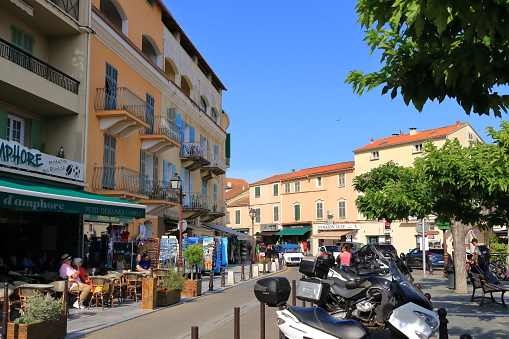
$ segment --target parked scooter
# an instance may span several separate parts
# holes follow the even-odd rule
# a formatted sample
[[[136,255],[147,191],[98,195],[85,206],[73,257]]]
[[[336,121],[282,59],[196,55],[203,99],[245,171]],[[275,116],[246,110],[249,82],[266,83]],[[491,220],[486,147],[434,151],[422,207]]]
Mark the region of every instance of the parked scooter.
[[[332,280],[332,286],[325,278],[320,276],[329,270],[319,265],[314,266],[315,277],[300,283],[297,295],[302,299],[311,301],[322,307],[308,308],[293,307],[286,305],[290,290],[288,281],[281,277],[276,281],[271,278],[260,280],[255,287],[255,294],[260,301],[265,302],[271,306],[279,306],[278,315],[278,325],[283,334],[290,339],[305,338],[365,338],[369,336],[369,331],[365,325],[353,319],[359,319],[369,325],[368,319],[375,319],[377,323],[382,324],[393,332],[411,339],[422,339],[429,338],[438,328],[438,318],[430,302],[418,288],[405,278],[394,261],[385,259],[385,263],[390,269],[392,277],[391,282],[385,279],[368,276],[360,279],[354,279],[342,284]],[[331,293],[341,293],[343,299],[350,300],[349,309],[337,312],[336,316],[330,315],[324,309],[323,305],[329,301]]]

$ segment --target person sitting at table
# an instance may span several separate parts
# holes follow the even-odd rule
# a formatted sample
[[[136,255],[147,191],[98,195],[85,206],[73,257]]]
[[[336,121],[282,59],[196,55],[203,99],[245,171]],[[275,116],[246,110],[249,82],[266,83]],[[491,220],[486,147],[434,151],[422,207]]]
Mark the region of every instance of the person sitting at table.
[[[89,278],[88,272],[82,267],[82,264],[83,262],[81,258],[74,258],[72,262],[72,267],[79,272],[79,277],[81,281],[88,285],[92,286],[92,282]]]
[[[71,267],[71,262],[72,256],[65,254],[61,256],[61,265],[59,271],[59,276],[65,279],[68,279],[71,284],[70,291],[80,291],[79,299],[73,305],[73,307],[78,308],[85,308],[85,305],[83,303],[87,298],[91,290],[90,286],[83,283],[79,276],[79,271],[78,271]]]
[[[16,255],[11,255],[9,258],[9,262],[7,263],[7,267],[10,271],[14,271],[20,273],[21,273],[25,270],[24,269],[23,265],[19,263],[17,258]]]
[[[103,263],[100,256],[100,253],[96,251],[96,252],[93,253],[93,257],[88,262],[90,267],[94,268],[98,268],[103,267]]]
[[[148,256],[145,252],[141,257],[139,261],[137,262],[136,269],[139,271],[146,271],[150,269],[151,264],[150,263],[150,259],[149,261]]]
[[[15,280],[13,279],[17,277],[22,275],[21,274],[17,272],[9,270],[9,269],[5,264],[3,260],[4,259],[0,257],[0,276],[2,276],[8,278],[10,279],[8,280]]]
[[[126,261],[123,254],[118,252],[117,257],[114,263],[117,270],[125,270],[130,269],[129,266]]]
[[[28,250],[25,254],[25,256],[22,260],[22,264],[26,270],[27,267],[31,272],[38,272],[38,270],[37,266],[32,259],[32,253],[29,251]]]

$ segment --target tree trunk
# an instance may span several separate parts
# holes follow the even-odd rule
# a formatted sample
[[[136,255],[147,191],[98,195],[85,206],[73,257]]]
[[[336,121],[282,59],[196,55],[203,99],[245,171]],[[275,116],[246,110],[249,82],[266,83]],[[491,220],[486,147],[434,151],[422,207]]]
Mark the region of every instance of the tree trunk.
[[[456,221],[451,222],[451,230],[453,238],[453,256],[455,272],[455,293],[467,293],[467,283],[466,260],[466,248],[464,242],[464,240],[470,228],[469,226]]]

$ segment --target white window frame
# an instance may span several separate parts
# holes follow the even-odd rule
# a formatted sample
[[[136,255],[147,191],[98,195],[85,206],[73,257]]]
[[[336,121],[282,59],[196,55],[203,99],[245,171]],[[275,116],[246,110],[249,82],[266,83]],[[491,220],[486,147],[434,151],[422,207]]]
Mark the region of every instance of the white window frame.
[[[295,181],[294,184],[294,192],[300,192],[301,187],[300,182],[301,181]]]
[[[24,145],[25,122],[25,120],[17,116],[12,115],[8,113],[8,131],[7,140],[12,141],[16,141],[20,143],[22,145]],[[19,123],[19,134],[20,132],[19,140],[13,138],[13,134],[14,128],[13,124],[14,122]]]
[[[378,160],[379,158],[379,151],[372,151],[371,153],[370,160]]]
[[[316,179],[316,187],[323,187],[323,177],[321,176],[317,176]]]
[[[260,198],[261,196],[261,186],[255,186],[254,189],[254,198]]]
[[[279,220],[279,205],[275,205],[277,206],[273,206],[273,222],[278,222]]]
[[[339,199],[337,203],[338,210],[337,219],[347,219],[347,203],[346,199]],[[343,206],[340,205],[342,204]]]
[[[289,182],[285,183],[284,184],[284,192],[285,194],[290,193],[291,193],[291,183]]]
[[[319,220],[323,220],[324,218],[324,205],[322,200],[315,202],[316,210],[315,208],[316,214],[316,219]],[[321,212],[321,216],[320,214]]]
[[[273,196],[279,196],[279,185],[280,184],[277,183],[273,184],[272,190],[273,192]]]
[[[417,144],[415,144],[413,145],[413,149],[412,153],[414,154],[418,153],[422,153],[423,144],[421,143]]]
[[[241,225],[241,211],[240,209],[236,209],[235,212],[235,225]]]
[[[258,208],[253,209],[255,210],[255,214],[254,223],[259,223],[257,224],[261,223],[261,210],[262,209]]]
[[[338,174],[338,187],[346,187],[346,173],[343,172]]]

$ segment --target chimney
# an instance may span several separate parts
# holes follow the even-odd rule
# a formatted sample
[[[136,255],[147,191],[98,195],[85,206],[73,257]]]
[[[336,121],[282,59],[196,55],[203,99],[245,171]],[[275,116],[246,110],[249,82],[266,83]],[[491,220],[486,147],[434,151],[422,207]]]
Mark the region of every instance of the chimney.
[[[456,125],[459,125],[460,124],[460,120],[457,120],[456,123]]]
[[[295,169],[291,169],[291,173],[295,173]]]
[[[372,143],[376,140],[373,138],[370,139],[371,143]]]
[[[415,127],[411,127],[413,128],[409,128],[410,132],[410,133],[408,134],[413,135],[417,134],[417,131]]]

